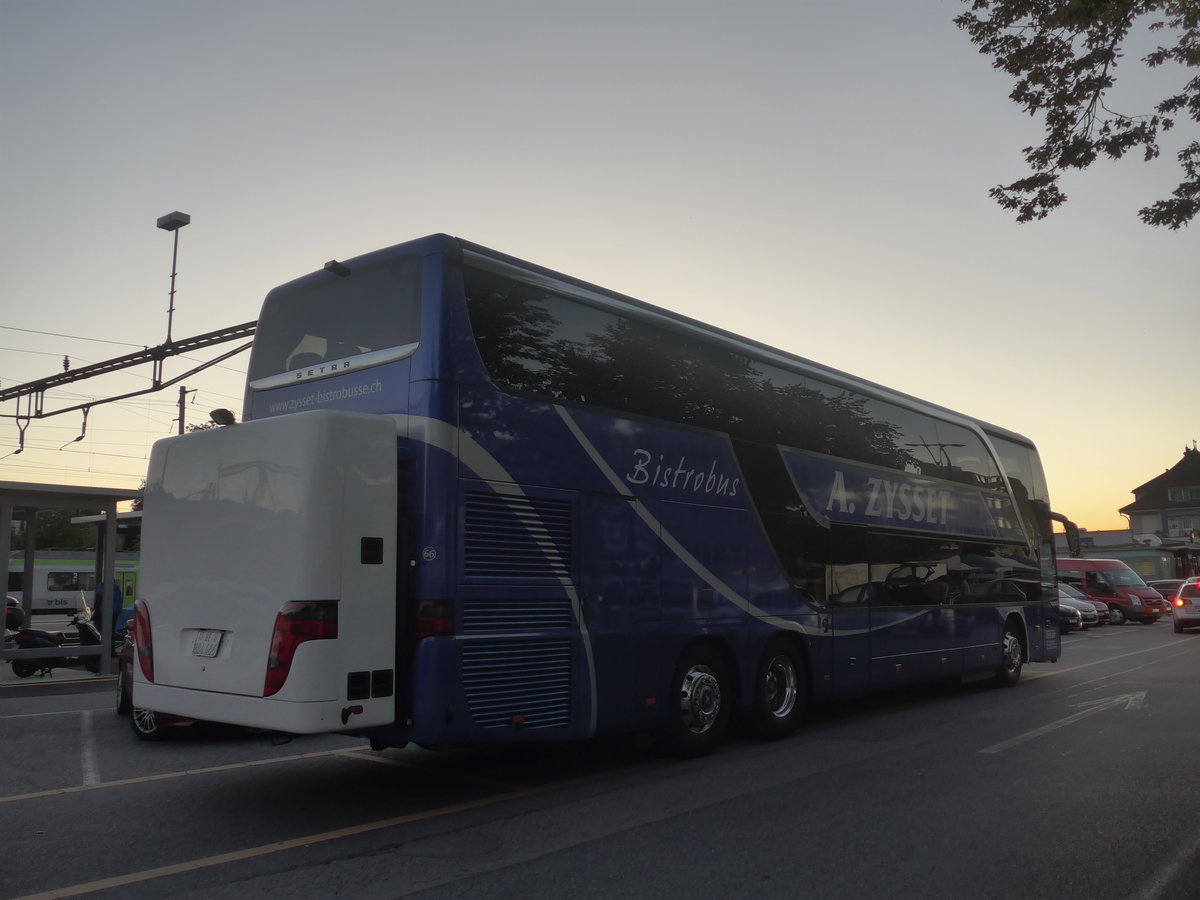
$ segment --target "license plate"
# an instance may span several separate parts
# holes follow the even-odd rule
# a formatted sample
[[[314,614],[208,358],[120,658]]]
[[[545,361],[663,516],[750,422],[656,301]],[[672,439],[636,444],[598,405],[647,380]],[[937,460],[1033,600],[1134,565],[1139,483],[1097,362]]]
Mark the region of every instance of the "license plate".
[[[194,656],[209,658],[217,657],[223,635],[221,630],[207,630],[198,632],[194,637],[191,652]]]

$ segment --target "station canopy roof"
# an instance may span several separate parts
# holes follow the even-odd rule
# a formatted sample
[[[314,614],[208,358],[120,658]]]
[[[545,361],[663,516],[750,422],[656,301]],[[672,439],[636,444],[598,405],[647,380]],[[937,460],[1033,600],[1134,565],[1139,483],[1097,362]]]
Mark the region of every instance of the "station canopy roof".
[[[137,499],[143,495],[141,490],[68,485],[0,481],[0,504],[11,506],[16,517],[23,518],[31,511],[52,508],[106,508],[121,502]]]

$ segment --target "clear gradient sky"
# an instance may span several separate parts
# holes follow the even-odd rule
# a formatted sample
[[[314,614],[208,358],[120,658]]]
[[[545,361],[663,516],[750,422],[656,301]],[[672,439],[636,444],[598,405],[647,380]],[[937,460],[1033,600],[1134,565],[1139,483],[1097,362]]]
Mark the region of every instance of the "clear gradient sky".
[[[174,209],[193,216],[180,236],[175,339],[253,320],[267,290],[324,264],[436,231],[449,232],[700,319],[1027,434],[1042,450],[1055,508],[1092,530],[1128,527],[1116,510],[1132,500],[1131,490],[1175,464],[1200,431],[1195,345],[1200,336],[1200,257],[1195,229],[1167,232],[1141,225],[1135,210],[1169,193],[1178,180],[1172,140],[1157,163],[1103,163],[1064,184],[1071,202],[1047,221],[1019,226],[986,196],[989,186],[1024,175],[1020,149],[1039,140],[1040,126],[1006,99],[1011,86],[952,24],[958,0],[821,0],[705,2],[694,0],[338,0],[0,0],[0,384],[6,387],[59,372],[64,354],[78,367],[164,340],[172,239],[154,221]],[[20,455],[13,418],[0,419],[0,480],[137,487],[152,444],[175,430],[177,389],[92,410],[83,441],[78,413],[33,421]],[[244,357],[187,381],[190,423],[220,405],[240,411]],[[149,369],[81,382],[47,396],[47,410],[145,387]],[[1163,85],[1131,59],[1113,103],[1125,112],[1147,111]],[[220,351],[167,364],[168,379]]]

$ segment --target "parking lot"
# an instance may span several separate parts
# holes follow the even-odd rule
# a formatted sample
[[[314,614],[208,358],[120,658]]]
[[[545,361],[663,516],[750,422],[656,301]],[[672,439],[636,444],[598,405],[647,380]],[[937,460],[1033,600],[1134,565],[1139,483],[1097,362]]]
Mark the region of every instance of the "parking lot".
[[[1200,758],[1200,737],[1192,726],[1200,665],[1200,634],[1177,635],[1162,621],[1150,626],[1107,627],[1066,635],[1060,663],[1026,667],[1024,682],[1012,691],[980,686],[931,688],[816,711],[795,738],[766,744],[737,736],[709,758],[682,763],[661,758],[636,741],[500,748],[369,750],[362,740],[333,735],[299,738],[283,744],[264,734],[218,727],[189,730],[157,744],[137,740],[115,709],[115,681],[56,672],[54,678],[0,682],[0,747],[6,774],[0,800],[0,844],[8,858],[2,896],[186,897],[372,897],[637,896],[782,896],[803,883],[809,896],[985,896],[1004,860],[1015,860],[1024,896],[1184,898],[1200,872],[1200,834],[1194,827],[1200,794],[1188,781],[1166,777],[1161,760]],[[1122,844],[1085,859],[1053,852],[1066,834]],[[780,840],[798,850],[780,855]]]

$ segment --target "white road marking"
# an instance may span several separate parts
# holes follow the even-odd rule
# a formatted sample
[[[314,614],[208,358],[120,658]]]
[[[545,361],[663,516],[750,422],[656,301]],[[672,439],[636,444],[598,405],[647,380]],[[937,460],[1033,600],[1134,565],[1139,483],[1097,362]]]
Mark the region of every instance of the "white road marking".
[[[1127,709],[1140,709],[1145,699],[1145,691],[1118,695],[1083,704],[1085,708],[1079,712],[1036,729],[977,751],[986,754],[998,753],[1066,726],[1075,723],[1105,710],[1123,706]]]
[[[82,779],[84,785],[94,785],[100,783],[100,779],[96,747],[94,727],[94,710],[87,710],[82,713],[81,720],[81,744],[80,748]]]
[[[1140,892],[1131,896],[1130,900],[1156,900],[1163,895],[1164,891],[1176,882],[1184,868],[1200,855],[1200,830],[1197,830],[1185,841],[1177,845],[1175,852],[1169,861],[1158,869]]]

